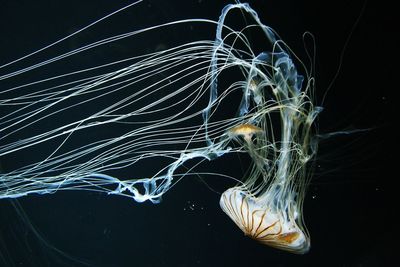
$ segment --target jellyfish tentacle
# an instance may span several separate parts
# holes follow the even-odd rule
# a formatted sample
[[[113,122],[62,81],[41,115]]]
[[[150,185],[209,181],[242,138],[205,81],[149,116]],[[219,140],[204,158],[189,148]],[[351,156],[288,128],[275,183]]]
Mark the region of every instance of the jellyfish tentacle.
[[[0,67],[4,73],[0,77],[5,89],[0,92],[0,157],[15,164],[0,173],[0,198],[16,198],[32,194],[48,194],[63,190],[86,190],[129,197],[138,202],[149,201],[155,203],[183,177],[198,174],[187,162],[195,159],[199,162],[213,160],[229,153],[247,153],[251,161],[248,172],[236,186],[225,191],[220,200],[221,208],[245,234],[264,244],[296,253],[305,253],[309,249],[310,239],[303,221],[302,208],[305,193],[310,177],[309,165],[317,149],[317,138],[313,138],[315,121],[321,109],[313,104],[314,78],[305,70],[306,76],[299,75],[296,65],[304,66],[273,30],[261,22],[256,12],[247,4],[238,3],[225,6],[218,20],[190,19],[169,22],[101,39],[66,53],[25,66],[48,49],[73,35],[78,35],[78,31],[42,49]],[[189,41],[161,51],[128,53],[109,61],[44,78],[26,77],[44,70],[45,74],[65,63],[72,63],[84,53],[96,57],[104,46],[120,41],[136,43],[141,34],[156,34],[168,27],[197,23],[216,26],[216,35],[205,40]],[[226,19],[234,10],[242,12],[246,18],[246,25],[239,29],[227,24],[230,20]],[[253,30],[260,34],[264,41],[256,45],[251,44]],[[228,100],[230,109],[229,114],[217,114]],[[17,163],[14,158],[23,158],[31,151],[36,156]],[[14,63],[22,64],[21,70],[15,70]],[[232,94],[237,98],[232,103]]]

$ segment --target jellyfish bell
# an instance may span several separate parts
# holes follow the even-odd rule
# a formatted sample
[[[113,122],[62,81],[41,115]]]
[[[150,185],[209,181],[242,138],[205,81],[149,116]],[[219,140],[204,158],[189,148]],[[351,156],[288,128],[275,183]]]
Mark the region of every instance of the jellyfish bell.
[[[222,209],[247,236],[261,243],[266,245],[298,254],[303,254],[309,251],[310,245],[310,240],[306,233],[300,228],[296,222],[296,218],[289,217],[283,211],[273,208],[273,203],[269,203],[253,196],[248,192],[243,191],[241,187],[235,187],[227,190],[223,193],[220,199],[220,205]]]
[[[229,129],[228,134],[230,137],[235,139],[239,136],[243,137],[243,138],[248,144],[252,142],[252,137],[263,133],[263,130],[260,128],[254,125],[246,123],[247,124],[242,124]]]

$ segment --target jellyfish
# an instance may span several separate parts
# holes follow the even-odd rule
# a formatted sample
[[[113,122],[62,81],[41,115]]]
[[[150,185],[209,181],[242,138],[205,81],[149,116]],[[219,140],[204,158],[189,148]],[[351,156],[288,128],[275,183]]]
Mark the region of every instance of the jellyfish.
[[[2,89],[0,93],[0,158],[4,165],[0,178],[0,199],[23,197],[36,194],[52,194],[58,191],[83,190],[128,197],[138,202],[150,201],[157,204],[167,192],[183,178],[201,174],[218,177],[226,177],[223,173],[200,172],[196,169],[205,161],[217,160],[225,155],[238,153],[247,154],[251,161],[248,171],[243,178],[232,177],[238,184],[223,192],[220,199],[220,207],[246,235],[266,245],[298,254],[306,253],[310,247],[310,238],[304,223],[302,212],[305,193],[311,177],[312,161],[317,149],[315,120],[321,109],[314,104],[314,79],[309,71],[271,28],[263,24],[255,11],[247,3],[235,3],[224,7],[218,20],[190,19],[168,22],[108,37],[32,64],[43,51],[47,51],[96,24],[110,15],[42,49],[6,64],[0,65]],[[185,25],[212,26],[217,30],[214,38],[184,41],[174,46],[152,51],[137,51],[123,58],[114,58],[95,65],[63,71],[68,66],[72,66],[83,59],[102,55],[105,48],[121,43],[134,43],[150,34],[157,34],[172,27],[177,28]],[[238,29],[225,21],[232,15],[245,17],[246,25]],[[264,42],[256,46],[251,42],[253,33],[261,35]],[[49,76],[41,76],[40,72],[59,68],[62,72]],[[229,106],[236,114],[224,114],[222,106]],[[305,72],[304,76],[297,73],[296,61]],[[239,101],[232,101],[234,95],[240,95]],[[19,66],[29,64],[15,70],[14,66]]]

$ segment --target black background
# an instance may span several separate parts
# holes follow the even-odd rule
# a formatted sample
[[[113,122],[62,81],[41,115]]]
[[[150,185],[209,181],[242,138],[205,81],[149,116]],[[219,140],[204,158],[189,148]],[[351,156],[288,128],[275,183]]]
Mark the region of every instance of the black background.
[[[395,107],[394,91],[398,90],[397,75],[397,46],[394,41],[395,33],[394,7],[382,1],[271,1],[249,1],[264,23],[274,28],[293,50],[302,55],[303,48],[302,33],[309,30],[316,38],[316,68],[317,92],[319,101],[339,70],[324,103],[324,110],[319,119],[321,133],[352,129],[372,129],[362,133],[336,137],[321,144],[316,172],[305,201],[305,220],[312,239],[311,251],[305,255],[293,255],[260,245],[245,237],[241,232],[219,208],[219,195],[211,191],[199,180],[185,179],[165,195],[162,203],[155,205],[148,203],[139,204],[126,198],[83,192],[62,192],[52,195],[24,197],[19,202],[26,214],[20,214],[8,200],[0,200],[0,266],[84,266],[80,260],[92,266],[393,266],[396,239],[398,235],[395,207],[397,201],[396,174],[397,135],[394,129]],[[0,65],[52,42],[129,3],[129,1],[0,1]],[[191,18],[217,19],[223,6],[230,1],[146,1],[126,11],[124,19],[112,19],[101,27],[103,34],[118,33],[176,19]],[[221,161],[221,168],[230,168],[229,163]],[[97,32],[81,38],[95,38]],[[343,52],[343,63],[339,66],[339,58]],[[180,37],[179,33],[173,33],[171,39]],[[157,40],[147,40],[154,45]]]

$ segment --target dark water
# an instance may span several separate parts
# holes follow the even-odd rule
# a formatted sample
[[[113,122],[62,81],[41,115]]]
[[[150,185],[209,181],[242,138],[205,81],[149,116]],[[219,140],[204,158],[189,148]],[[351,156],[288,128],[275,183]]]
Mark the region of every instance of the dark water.
[[[19,199],[18,203],[0,200],[0,266],[86,266],[165,266],[392,266],[397,235],[395,213],[397,190],[394,181],[396,177],[396,161],[395,100],[393,92],[398,89],[395,35],[393,8],[382,1],[368,1],[359,21],[355,24],[364,5],[364,1],[343,1],[310,3],[272,1],[249,1],[264,23],[274,28],[293,50],[304,57],[304,49],[301,36],[304,31],[310,31],[316,38],[316,66],[317,92],[319,101],[338,70],[338,74],[324,102],[325,109],[320,118],[321,133],[352,129],[373,129],[352,135],[337,136],[321,143],[316,172],[305,201],[305,221],[311,235],[312,249],[307,255],[294,255],[260,245],[245,237],[242,233],[219,208],[219,195],[212,191],[198,178],[184,179],[164,196],[161,204],[137,203],[127,198],[84,192],[62,192],[52,195],[38,196],[34,195]],[[76,30],[98,18],[129,3],[125,1],[1,1],[0,14],[0,62],[4,63],[41,47]],[[230,1],[143,1],[140,12],[126,11],[124,16],[115,19],[94,31],[68,44],[73,48],[86,41],[96,39],[99,30],[104,34],[141,28],[166,21],[185,18],[204,18],[217,19],[223,6]],[[142,44],[141,49],[153,44],[172,45],[175,38],[181,38],[180,34],[173,32]],[[215,190],[223,190],[226,181],[210,181],[204,178]],[[232,168],[228,161],[221,161],[219,168]],[[343,61],[339,68],[340,56],[344,48]]]

